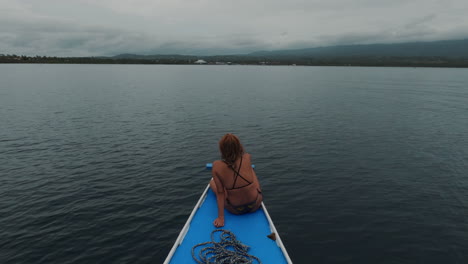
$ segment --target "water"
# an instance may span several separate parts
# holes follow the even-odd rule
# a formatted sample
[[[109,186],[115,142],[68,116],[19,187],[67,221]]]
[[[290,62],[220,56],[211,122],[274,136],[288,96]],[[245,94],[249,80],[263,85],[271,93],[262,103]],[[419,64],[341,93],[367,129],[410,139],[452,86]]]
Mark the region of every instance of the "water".
[[[226,131],[238,134],[254,161],[265,195],[265,202],[294,263],[466,263],[468,259],[468,76],[467,69],[311,67],[197,66],[127,65],[0,65],[0,263],[162,263],[211,175],[204,168],[204,164],[218,158],[217,141]]]

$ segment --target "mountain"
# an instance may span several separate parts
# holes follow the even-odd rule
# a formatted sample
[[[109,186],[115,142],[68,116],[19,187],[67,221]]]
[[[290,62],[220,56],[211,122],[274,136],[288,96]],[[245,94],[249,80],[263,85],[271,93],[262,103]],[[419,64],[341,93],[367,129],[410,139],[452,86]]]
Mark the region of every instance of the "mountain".
[[[262,57],[282,57],[286,56],[293,57],[337,57],[360,56],[383,56],[387,57],[391,56],[398,57],[463,57],[468,58],[468,39],[462,40],[449,40],[429,42],[415,42],[407,43],[385,44],[348,45],[320,47],[312,48],[287,50],[267,51],[259,51],[248,54],[249,56]]]
[[[285,57],[300,57],[304,58],[319,57],[368,57],[372,56],[391,57],[437,57],[468,58],[468,38],[461,40],[448,40],[428,42],[416,42],[388,44],[371,44],[330,46],[310,48],[285,50],[265,51],[260,51],[239,55],[198,56],[194,55],[181,55],[177,54],[167,55],[148,55],[126,54],[121,54],[111,57],[115,59],[136,59],[147,60],[170,59],[187,59],[223,57],[266,57],[270,58]]]
[[[198,56],[186,55],[173,54],[171,55],[145,55],[131,54],[128,53],[124,54],[120,54],[112,57],[110,58],[117,59],[130,59],[149,60],[168,59],[196,59],[197,57]]]
[[[121,54],[113,57],[101,58],[97,60],[93,58],[73,60],[77,63],[95,63],[148,64],[192,64],[199,59],[203,59],[209,64],[238,64],[261,65],[305,65],[328,66],[399,66],[422,67],[463,67],[468,68],[468,39],[461,40],[446,40],[442,41],[383,44],[350,45],[334,46],[299,49],[268,51],[260,51],[247,54],[235,55],[202,56],[188,55],[151,55]],[[17,58],[3,59],[8,62],[18,62]],[[41,62],[36,59],[32,59],[33,62]]]

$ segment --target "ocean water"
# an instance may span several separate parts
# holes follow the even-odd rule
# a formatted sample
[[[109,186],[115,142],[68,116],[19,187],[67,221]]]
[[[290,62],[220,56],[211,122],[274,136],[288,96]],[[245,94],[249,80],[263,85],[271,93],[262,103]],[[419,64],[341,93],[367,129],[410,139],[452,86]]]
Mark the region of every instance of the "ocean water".
[[[468,263],[468,69],[408,68],[221,66],[109,65],[0,65],[0,263],[162,263],[196,202],[211,176],[203,164],[219,158],[217,142],[225,132],[236,133],[252,157],[264,192],[264,201],[294,263]]]

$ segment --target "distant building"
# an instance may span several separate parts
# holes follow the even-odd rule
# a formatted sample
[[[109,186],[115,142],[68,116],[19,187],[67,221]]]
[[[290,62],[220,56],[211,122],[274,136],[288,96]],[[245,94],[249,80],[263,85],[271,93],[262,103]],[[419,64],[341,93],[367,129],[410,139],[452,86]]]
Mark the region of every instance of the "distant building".
[[[204,60],[200,59],[194,62],[196,64],[206,64],[208,63]]]

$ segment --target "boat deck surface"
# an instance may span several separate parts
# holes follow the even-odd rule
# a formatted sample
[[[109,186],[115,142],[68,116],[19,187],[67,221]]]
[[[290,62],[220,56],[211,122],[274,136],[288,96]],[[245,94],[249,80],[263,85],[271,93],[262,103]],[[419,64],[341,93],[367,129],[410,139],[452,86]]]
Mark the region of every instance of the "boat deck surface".
[[[241,215],[234,215],[225,210],[225,226],[220,229],[231,231],[241,243],[250,247],[248,254],[258,257],[264,263],[288,263],[281,249],[276,242],[267,237],[271,232],[270,226],[268,220],[262,206],[257,212]],[[217,204],[215,194],[209,189],[205,200],[195,214],[190,225],[190,227],[184,239],[175,252],[170,263],[197,263],[192,257],[192,247],[197,244],[211,241],[211,232],[216,229],[213,224],[213,220],[217,218]],[[219,242],[219,233],[215,233],[214,239]]]

